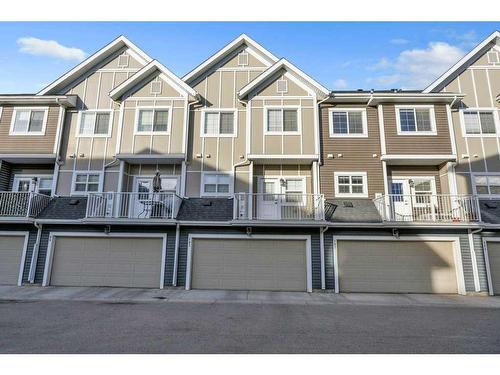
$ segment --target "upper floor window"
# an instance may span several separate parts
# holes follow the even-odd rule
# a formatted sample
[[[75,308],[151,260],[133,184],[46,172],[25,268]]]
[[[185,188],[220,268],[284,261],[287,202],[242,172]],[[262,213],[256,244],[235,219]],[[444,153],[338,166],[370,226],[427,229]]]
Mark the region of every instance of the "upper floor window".
[[[367,180],[367,172],[334,172],[335,184],[335,195],[338,197],[368,197]]]
[[[476,175],[472,177],[474,186],[475,194],[480,195],[500,195],[500,175]]]
[[[367,137],[367,126],[366,109],[344,109],[336,108],[329,110],[330,116],[329,115],[330,135],[332,137]]]
[[[84,172],[75,172],[73,177],[72,194],[77,195],[85,195],[90,192],[98,192],[102,190],[102,172],[90,172],[86,171]]]
[[[202,176],[202,196],[226,196],[231,194],[232,177],[230,174],[216,173],[204,173]]]
[[[169,108],[139,108],[137,111],[137,115],[136,133],[147,134],[168,134],[170,127],[170,120],[171,112]]]
[[[112,112],[107,110],[105,111],[94,111],[90,110],[80,112],[80,116],[78,134],[80,136],[110,136],[111,130],[111,124]]]
[[[201,135],[206,137],[215,136],[236,136],[236,117],[237,113],[236,110],[231,109],[229,110],[210,110],[204,111],[202,119],[202,130]]]
[[[398,134],[403,135],[407,134],[410,135],[436,135],[436,128],[434,110],[433,106],[413,106],[409,107],[403,106],[396,106],[396,116],[398,128]]]
[[[10,131],[10,135],[44,135],[47,118],[48,108],[14,108],[11,124]]]
[[[286,107],[282,108],[268,108],[265,113],[266,115],[266,129],[265,127],[267,133],[298,133],[299,131],[298,125],[299,121],[299,113],[298,108],[289,108]]]
[[[495,111],[491,110],[462,110],[463,122],[463,128],[465,135],[492,135],[496,134],[496,128]]]

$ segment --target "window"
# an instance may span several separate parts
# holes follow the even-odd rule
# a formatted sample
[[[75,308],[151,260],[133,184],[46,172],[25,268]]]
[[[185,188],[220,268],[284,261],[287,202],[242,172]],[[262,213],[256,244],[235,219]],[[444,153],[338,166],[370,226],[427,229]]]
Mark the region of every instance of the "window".
[[[13,112],[11,126],[10,130],[10,134],[15,135],[43,135],[45,132],[45,128],[47,116],[48,108],[15,108]]]
[[[14,192],[33,192],[41,194],[50,196],[52,192],[52,183],[53,179],[52,175],[32,175],[16,174],[14,177],[13,184],[12,188]]]
[[[474,182],[475,190],[477,195],[500,195],[500,175],[475,175],[474,178]]]
[[[80,113],[80,117],[78,135],[81,136],[110,136],[111,124],[111,111],[84,111]]]
[[[137,120],[136,133],[144,133],[148,134],[155,133],[162,133],[164,134],[169,132],[170,114],[170,110],[167,108],[150,108],[146,109],[138,109],[137,116]]]
[[[489,51],[487,55],[488,63],[492,64],[496,64],[500,63],[500,60],[498,52],[494,51]]]
[[[335,195],[338,197],[368,197],[367,184],[367,176],[366,172],[335,172]]]
[[[75,195],[84,195],[90,192],[97,192],[101,191],[101,182],[102,184],[101,178],[102,174],[98,172],[76,172],[74,175],[73,187],[72,192]]]
[[[230,174],[225,174],[205,173],[202,177],[202,195],[207,196],[216,196],[220,195],[222,196],[226,196],[231,194],[231,186],[232,178]]]
[[[366,110],[362,109],[336,109],[330,109],[330,116],[329,120],[330,124],[330,137],[367,137],[367,125]]]
[[[266,129],[267,133],[298,133],[298,109],[280,108],[273,108],[271,109],[267,109],[266,114],[267,114]]]
[[[118,66],[121,67],[128,67],[129,63],[129,55],[125,54],[123,54],[119,56],[118,61]]]
[[[281,80],[277,80],[277,92],[280,93],[284,93],[288,92],[288,81],[285,79],[279,79]]]
[[[428,206],[431,202],[431,197],[434,192],[432,181],[431,179],[418,179],[414,178],[413,181],[414,198],[413,196],[415,206]]]
[[[243,51],[238,54],[238,65],[241,66],[247,66],[249,63],[248,53],[244,51]]]
[[[463,122],[463,130],[467,136],[496,134],[496,127],[495,112],[491,110],[462,110]]]
[[[150,88],[151,94],[161,94],[162,90],[162,82],[160,81],[155,81],[151,82],[151,90]]]
[[[415,107],[396,107],[398,128],[398,134],[412,134],[416,135],[421,134],[423,135],[436,134],[434,110],[432,106],[417,106]]]
[[[235,124],[236,118],[236,110],[223,110],[221,111],[205,111],[202,121],[202,136],[235,136],[236,134],[235,130],[237,125]]]
[[[302,179],[289,179],[287,178],[285,182],[285,202],[294,204],[303,202],[304,197],[304,184]]]

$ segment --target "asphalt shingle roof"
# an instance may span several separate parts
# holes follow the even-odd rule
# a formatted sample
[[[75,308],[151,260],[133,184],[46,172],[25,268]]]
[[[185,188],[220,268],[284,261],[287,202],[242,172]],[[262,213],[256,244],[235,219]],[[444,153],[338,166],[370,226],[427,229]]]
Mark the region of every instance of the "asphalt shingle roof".
[[[500,224],[500,200],[479,200],[479,204],[481,212],[481,217],[483,222],[491,224]]]
[[[229,221],[233,219],[233,199],[223,198],[191,198],[187,199],[184,199],[180,208],[177,218],[178,220],[189,221]]]
[[[50,202],[48,206],[43,210],[37,218],[40,219],[48,219],[71,220],[76,220],[85,218],[86,214],[87,197],[54,197]]]
[[[358,222],[369,223],[383,222],[372,200],[370,199],[342,199],[336,198],[325,201],[325,220],[333,222],[345,222],[354,223]]]

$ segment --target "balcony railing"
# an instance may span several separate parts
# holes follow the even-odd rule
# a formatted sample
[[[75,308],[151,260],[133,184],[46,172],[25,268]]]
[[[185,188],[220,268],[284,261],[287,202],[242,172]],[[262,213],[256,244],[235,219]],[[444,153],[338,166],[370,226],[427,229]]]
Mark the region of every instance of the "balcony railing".
[[[481,221],[479,205],[477,197],[470,195],[437,195],[431,194],[399,195],[392,194],[379,197],[373,200],[381,216],[383,221],[406,222],[432,222],[455,223],[462,223],[477,222]]]
[[[159,193],[138,192],[132,193],[128,192],[122,193],[109,192],[105,193],[92,193],[88,194],[86,218],[133,219],[172,219],[176,218],[178,211],[183,200],[174,193],[170,193],[158,192]]]
[[[51,197],[46,195],[30,192],[0,192],[0,217],[35,217],[49,204]]]
[[[264,221],[268,220],[297,221],[320,221],[324,220],[324,196],[321,194],[312,194],[290,193],[285,194],[249,193],[237,193],[234,197],[234,220],[260,220]]]

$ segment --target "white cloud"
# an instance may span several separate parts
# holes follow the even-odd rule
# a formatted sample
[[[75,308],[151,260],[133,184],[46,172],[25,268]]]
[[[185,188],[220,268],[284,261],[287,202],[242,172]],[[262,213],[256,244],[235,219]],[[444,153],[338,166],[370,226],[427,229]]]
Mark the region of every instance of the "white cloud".
[[[402,38],[393,38],[395,39],[391,39],[390,42],[391,44],[400,45],[408,44],[410,42],[406,39]]]
[[[19,52],[25,53],[33,55],[44,56],[65,60],[71,60],[82,61],[88,55],[82,50],[77,48],[64,46],[53,40],[45,40],[32,37],[24,37],[18,39],[17,42],[20,47]]]
[[[376,77],[371,77],[368,81],[383,84],[398,84],[401,88],[410,89],[423,89],[429,84],[453,65],[464,55],[464,51],[460,47],[454,46],[444,42],[430,42],[426,48],[422,49],[415,48],[402,51],[394,60],[386,59],[380,59],[384,63],[376,65],[371,69],[381,68],[385,70],[383,75]]]
[[[338,89],[344,89],[348,87],[348,84],[346,80],[344,79],[338,79],[333,82],[333,88]]]

